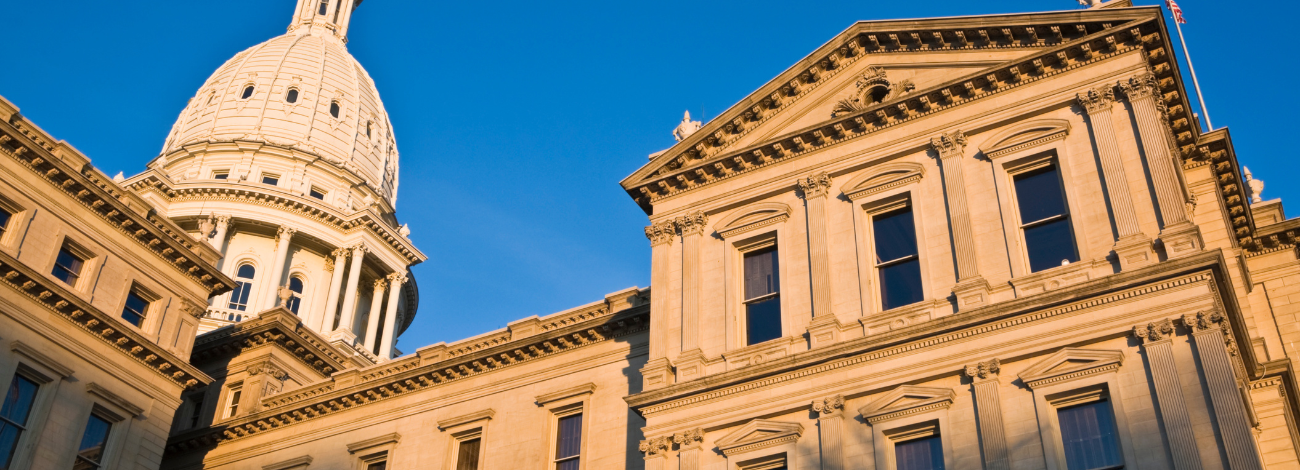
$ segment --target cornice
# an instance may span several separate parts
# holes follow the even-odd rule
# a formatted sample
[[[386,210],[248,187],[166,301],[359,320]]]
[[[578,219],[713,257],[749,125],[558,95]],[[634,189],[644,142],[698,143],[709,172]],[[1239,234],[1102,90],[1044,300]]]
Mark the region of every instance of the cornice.
[[[260,313],[255,319],[234,324],[200,335],[196,338],[191,357],[192,363],[202,363],[216,358],[235,356],[247,350],[268,345],[276,345],[325,378],[336,372],[361,365],[352,361],[329,344],[328,340],[303,325],[298,317],[282,307]]]
[[[16,116],[8,122],[0,122],[0,152],[32,171],[36,177],[47,181],[57,190],[69,195],[74,200],[147,250],[155,254],[177,270],[180,275],[202,285],[210,297],[233,290],[235,282],[223,274],[211,263],[203,260],[205,253],[214,260],[220,256],[209,246],[194,240],[178,226],[150,209],[129,207],[117,184],[105,178],[81,155],[64,159],[55,154],[56,147],[48,142],[41,131]],[[65,160],[77,161],[78,156],[84,160],[75,165]]]
[[[18,294],[26,297],[105,343],[125,356],[184,388],[190,388],[211,383],[212,379],[186,361],[173,354],[122,323],[113,315],[109,315],[86,302],[59,283],[34,271],[5,252],[0,251],[0,282]]]

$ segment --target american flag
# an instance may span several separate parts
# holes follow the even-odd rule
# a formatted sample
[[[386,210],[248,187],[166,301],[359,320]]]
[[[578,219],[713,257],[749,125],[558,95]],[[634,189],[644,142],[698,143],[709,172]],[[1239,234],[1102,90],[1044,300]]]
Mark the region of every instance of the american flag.
[[[1183,24],[1187,23],[1184,17],[1181,9],[1175,1],[1176,0],[1166,0],[1167,6],[1171,12],[1176,23]]]

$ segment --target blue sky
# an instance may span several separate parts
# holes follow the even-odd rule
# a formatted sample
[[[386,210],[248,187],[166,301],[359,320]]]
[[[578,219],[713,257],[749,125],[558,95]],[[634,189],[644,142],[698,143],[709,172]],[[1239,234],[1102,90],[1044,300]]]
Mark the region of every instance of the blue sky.
[[[355,12],[348,47],[374,78],[395,126],[403,164],[398,213],[429,260],[415,268],[422,298],[419,316],[397,345],[407,352],[438,341],[451,341],[504,326],[509,321],[596,301],[609,292],[649,282],[649,246],[642,233],[647,218],[616,183],[673,141],[670,132],[687,108],[696,116],[713,117],[856,21],[1077,9],[1075,0],[876,2],[825,0],[813,4],[783,1],[534,2],[530,1],[454,2],[368,0]],[[158,1],[102,2],[76,1],[13,2],[5,6],[7,46],[0,93],[46,130],[80,148],[106,173],[137,173],[157,152],[178,113],[207,76],[234,53],[285,32],[295,0]],[[1291,148],[1267,147],[1293,131],[1285,114],[1300,99],[1291,89],[1297,73],[1288,20],[1300,9],[1294,2],[1218,2],[1183,0],[1188,41],[1215,126],[1230,126],[1240,159],[1267,185],[1264,197],[1292,199],[1300,184],[1289,172]],[[1252,102],[1245,98],[1278,86],[1280,93]]]

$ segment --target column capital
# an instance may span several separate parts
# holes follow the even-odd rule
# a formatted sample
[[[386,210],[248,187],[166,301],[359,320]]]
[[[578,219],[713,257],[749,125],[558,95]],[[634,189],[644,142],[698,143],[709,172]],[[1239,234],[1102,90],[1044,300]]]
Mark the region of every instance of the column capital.
[[[808,199],[827,196],[832,180],[827,172],[819,172],[808,177],[799,179],[798,184],[806,199]]]
[[[978,382],[996,378],[1000,372],[1000,362],[996,357],[987,361],[965,366],[962,373],[976,382]]]
[[[1088,114],[1093,114],[1098,112],[1110,110],[1115,99],[1114,87],[1110,86],[1102,86],[1093,89],[1078,93],[1076,98],[1078,103],[1085,109]]]
[[[836,395],[812,401],[812,409],[817,412],[819,419],[834,417],[841,415],[844,407],[844,399],[842,395]]]
[[[1140,340],[1145,344],[1161,341],[1173,336],[1175,333],[1174,324],[1168,319],[1164,319],[1148,323],[1145,325],[1137,325],[1133,327],[1132,335]]]
[[[1158,89],[1155,76],[1147,71],[1141,74],[1122,80],[1118,84],[1119,90],[1126,96],[1129,101],[1134,101],[1142,99],[1155,97]]]
[[[231,220],[232,220],[232,216],[227,214],[212,215],[211,217],[215,222],[218,227],[224,225],[228,226]]]
[[[639,450],[645,454],[645,459],[660,457],[664,457],[671,446],[673,440],[668,436],[661,436],[657,437],[653,437],[640,441],[639,446]]]
[[[676,236],[676,228],[672,220],[659,223],[652,224],[645,227],[645,235],[650,241],[652,247],[667,243],[671,244]]]
[[[332,257],[337,258],[346,258],[350,256],[351,250],[347,248],[336,248],[330,252]]]
[[[280,239],[289,239],[297,232],[296,228],[285,226],[280,226],[277,231],[277,234]]]
[[[388,283],[387,278],[379,278],[374,281],[373,286],[376,291],[387,288]]]
[[[679,445],[682,450],[693,449],[698,448],[701,444],[703,440],[703,433],[701,428],[693,428],[673,435],[672,438],[673,442]]]
[[[942,134],[931,139],[931,146],[939,155],[941,159],[947,159],[961,156],[967,141],[965,134],[960,130],[956,130],[950,133]]]
[[[369,250],[364,243],[358,243],[350,247],[349,248],[353,256],[361,256],[368,252]]]
[[[673,222],[681,229],[683,237],[690,235],[696,235],[703,234],[708,220],[707,216],[701,211],[697,211],[677,218]]]
[[[1200,312],[1184,314],[1179,321],[1193,332],[1198,332],[1216,329],[1222,330],[1225,326],[1223,322],[1227,319],[1222,314],[1216,311],[1200,311]]]
[[[387,275],[385,277],[389,285],[395,288],[405,283],[408,279],[405,272],[395,272]]]

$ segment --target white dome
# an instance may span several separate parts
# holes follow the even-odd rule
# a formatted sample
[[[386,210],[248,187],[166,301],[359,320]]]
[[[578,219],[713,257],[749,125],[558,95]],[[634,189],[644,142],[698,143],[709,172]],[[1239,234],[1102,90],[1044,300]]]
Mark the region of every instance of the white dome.
[[[262,142],[312,153],[364,180],[391,204],[395,204],[398,170],[398,153],[390,121],[377,91],[367,72],[347,51],[342,29],[332,24],[315,24],[309,20],[295,23],[287,33],[241,52],[221,66],[203,85],[176,122],[162,150],[164,156],[196,142],[251,141]],[[300,10],[311,8],[314,2],[300,2]]]

